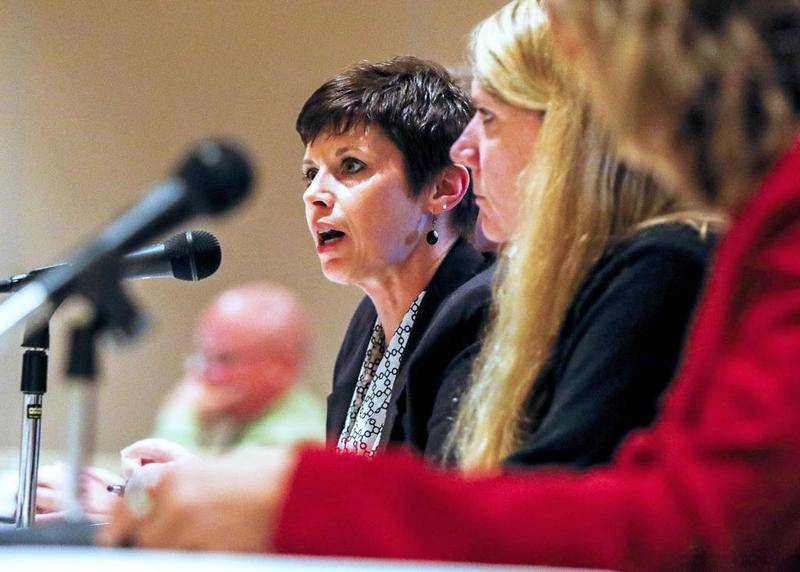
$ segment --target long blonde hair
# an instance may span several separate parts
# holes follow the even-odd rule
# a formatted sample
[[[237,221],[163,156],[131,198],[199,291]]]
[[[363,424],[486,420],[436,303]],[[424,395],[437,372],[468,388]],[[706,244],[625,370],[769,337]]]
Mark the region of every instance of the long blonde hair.
[[[536,18],[519,21],[524,15],[541,10],[533,0],[516,0],[481,24],[473,35],[473,61],[494,64],[476,68],[476,76],[505,101],[503,86],[523,86],[542,81],[548,85],[531,92],[537,101],[541,93],[547,93],[546,114],[531,161],[521,179],[523,199],[521,225],[501,257],[489,329],[473,371],[473,383],[463,398],[447,447],[448,454],[465,469],[485,469],[494,467],[520,446],[525,421],[525,405],[550,353],[568,306],[584,278],[611,241],[627,236],[646,226],[667,220],[681,220],[702,225],[705,217],[684,211],[679,199],[661,190],[648,175],[630,170],[616,159],[604,131],[592,116],[579,87],[569,80],[549,47],[548,22]],[[532,45],[525,41],[525,23],[537,39],[537,52],[524,54],[526,63],[538,59],[536,66],[525,65],[520,55]],[[514,90],[515,102],[524,97],[523,89]],[[508,79],[511,74],[531,76]]]
[[[475,77],[479,78],[484,88],[491,93],[512,106],[527,110],[546,111],[556,92],[562,87],[559,76],[553,66],[554,58],[547,23],[546,15],[535,1],[513,1],[479,24],[470,35],[469,62]]]

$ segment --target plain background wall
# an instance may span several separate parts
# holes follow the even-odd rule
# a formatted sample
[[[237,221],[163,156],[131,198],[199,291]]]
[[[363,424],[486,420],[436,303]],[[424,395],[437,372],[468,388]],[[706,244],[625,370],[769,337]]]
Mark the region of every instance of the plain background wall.
[[[296,288],[315,320],[315,357],[305,377],[322,394],[328,386],[338,344],[361,293],[355,288],[330,284],[323,278],[303,216],[299,168],[303,150],[292,126],[305,98],[324,81],[358,59],[379,60],[399,54],[414,54],[448,64],[461,64],[469,29],[504,3],[497,0],[296,0],[140,1],[3,0],[0,4],[0,277],[54,262],[141,196],[149,186],[166,176],[191,142],[210,135],[232,135],[249,148],[258,164],[260,177],[256,196],[233,215],[221,221],[197,221],[184,228],[207,228],[219,236],[223,249],[223,266],[213,278],[194,284],[163,280],[129,284],[129,290],[153,318],[151,331],[132,346],[121,348],[103,344],[98,449],[109,453],[148,433],[157,403],[182,372],[183,357],[192,351],[191,335],[197,311],[219,291],[243,281],[270,279]],[[64,448],[67,402],[63,374],[67,325],[77,312],[68,307],[53,320],[50,389],[45,397],[44,448]],[[21,327],[0,339],[0,448],[19,446],[21,398],[19,392]]]

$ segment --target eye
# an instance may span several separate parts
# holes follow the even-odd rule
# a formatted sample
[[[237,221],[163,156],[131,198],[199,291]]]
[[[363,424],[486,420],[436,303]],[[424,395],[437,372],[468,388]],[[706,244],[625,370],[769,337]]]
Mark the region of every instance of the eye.
[[[318,169],[314,167],[303,168],[302,175],[303,181],[305,182],[306,186],[310,185],[317,174],[318,173]]]
[[[478,108],[476,112],[482,124],[486,125],[492,122],[495,116],[490,110],[480,107],[482,108]]]
[[[342,167],[344,172],[348,174],[354,174],[359,172],[365,167],[365,163],[357,159],[350,157],[345,157],[342,161]]]

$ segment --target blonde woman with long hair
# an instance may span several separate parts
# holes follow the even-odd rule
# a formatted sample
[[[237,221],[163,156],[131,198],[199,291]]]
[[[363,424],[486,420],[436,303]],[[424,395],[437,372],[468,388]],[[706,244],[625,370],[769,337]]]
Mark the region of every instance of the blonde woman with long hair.
[[[494,468],[504,461],[520,465],[561,464],[583,467],[608,462],[618,442],[633,428],[649,424],[655,416],[658,397],[673,375],[713,242],[707,234],[709,216],[686,210],[685,204],[656,185],[652,178],[629,169],[615,157],[605,133],[592,116],[577,84],[553,51],[547,18],[534,0],[515,0],[475,28],[470,54],[474,71],[472,93],[477,113],[451,151],[452,157],[471,168],[484,233],[502,225],[492,219],[503,219],[517,231],[502,257],[491,323],[474,370],[473,381],[463,396],[449,445],[451,459],[469,470]],[[520,109],[537,111],[544,117],[534,143],[516,142],[517,153],[526,148],[527,169],[507,146],[499,154],[496,147],[506,139],[507,115]],[[498,177],[497,172],[513,175],[508,181]]]

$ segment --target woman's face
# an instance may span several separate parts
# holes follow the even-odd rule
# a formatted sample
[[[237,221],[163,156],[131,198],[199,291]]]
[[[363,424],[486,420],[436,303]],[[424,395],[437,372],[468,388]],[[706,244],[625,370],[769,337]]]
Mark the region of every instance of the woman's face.
[[[339,283],[358,284],[377,279],[403,264],[424,241],[424,233],[430,216],[424,208],[424,194],[412,198],[406,173],[404,157],[398,148],[375,126],[361,126],[339,136],[323,132],[306,148],[302,169],[304,178],[308,186],[303,196],[306,218],[325,276],[330,280]]]
[[[474,105],[477,111],[459,138],[452,147],[450,154],[454,162],[467,166],[472,172],[474,190],[480,211],[478,221],[485,236],[491,240],[501,244],[508,241],[517,227],[521,201],[518,179],[531,156],[533,146],[542,124],[543,116],[541,112],[522,109],[505,103],[486,91],[478,80],[473,80],[471,90]]]

